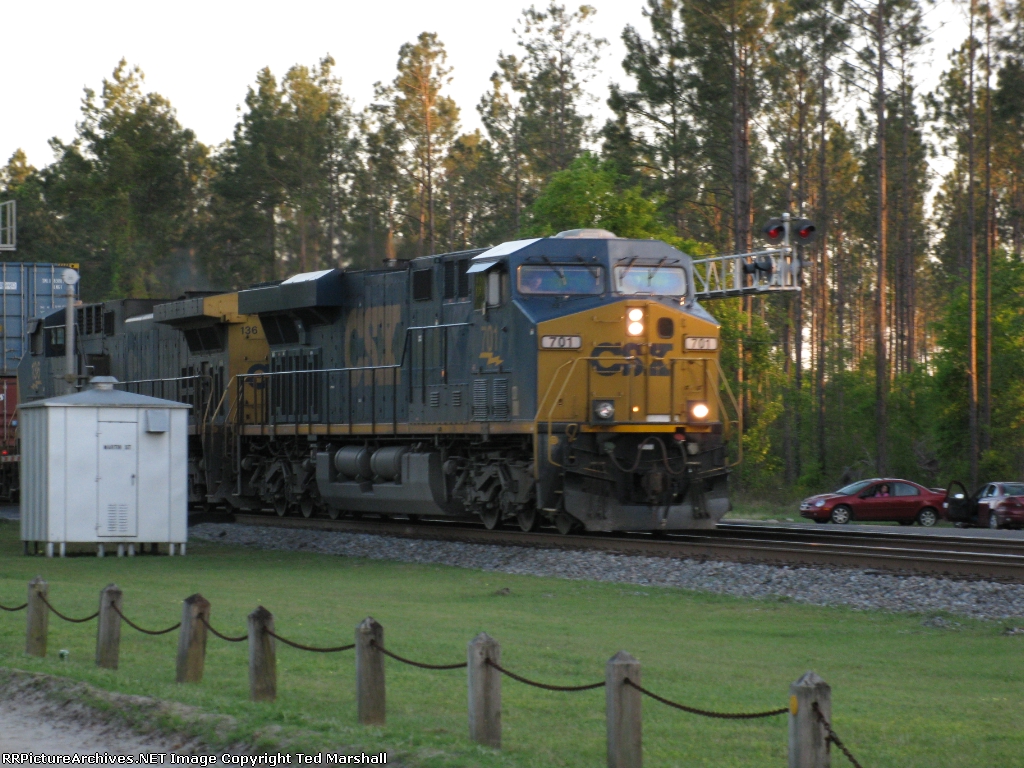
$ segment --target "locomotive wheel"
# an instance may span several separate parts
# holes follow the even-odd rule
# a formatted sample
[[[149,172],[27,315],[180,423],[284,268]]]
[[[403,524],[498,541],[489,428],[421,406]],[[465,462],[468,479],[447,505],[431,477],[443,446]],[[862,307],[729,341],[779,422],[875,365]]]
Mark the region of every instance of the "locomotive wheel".
[[[304,499],[300,502],[299,506],[301,513],[304,518],[311,518],[315,510],[314,502],[310,499]]]
[[[337,507],[327,506],[327,512],[330,519],[335,520],[339,518],[340,514],[340,509],[336,508]]]
[[[517,521],[520,528],[523,532],[534,532],[539,528],[540,518],[536,509],[537,508],[527,507],[519,510],[516,514]]]
[[[487,530],[495,530],[499,528],[501,524],[501,512],[497,509],[488,509],[480,512],[481,519],[484,525]]]
[[[580,525],[579,520],[564,512],[559,512],[555,519],[555,524],[558,531],[563,535],[567,535],[579,531]]]
[[[288,504],[285,498],[277,498],[274,502],[274,508],[276,513],[279,517],[283,517],[287,514],[288,508]]]

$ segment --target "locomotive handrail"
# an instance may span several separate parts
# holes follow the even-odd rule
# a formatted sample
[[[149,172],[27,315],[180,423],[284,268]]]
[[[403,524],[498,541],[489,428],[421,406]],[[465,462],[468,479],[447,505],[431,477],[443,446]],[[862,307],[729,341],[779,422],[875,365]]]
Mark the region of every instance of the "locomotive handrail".
[[[737,425],[737,438],[738,456],[737,461],[729,467],[735,467],[742,463],[743,459],[743,412],[738,403],[732,391],[727,378],[724,373],[718,360],[713,358],[708,358],[714,360],[719,375],[719,379],[727,394],[737,416],[736,420],[727,422],[726,423]],[[712,384],[712,388],[719,403],[720,411],[720,415],[725,413],[725,408],[721,396],[720,389]]]

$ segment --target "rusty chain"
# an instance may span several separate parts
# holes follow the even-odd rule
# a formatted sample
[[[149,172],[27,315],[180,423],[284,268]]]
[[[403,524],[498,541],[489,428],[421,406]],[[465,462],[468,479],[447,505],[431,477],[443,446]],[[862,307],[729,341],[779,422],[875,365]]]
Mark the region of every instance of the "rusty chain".
[[[264,629],[264,632],[275,639],[280,641],[289,646],[302,650],[321,653],[328,653],[345,651],[353,649],[355,646],[354,644],[332,647],[316,647],[304,645],[287,639],[278,635],[269,629]]]
[[[0,604],[0,610],[8,612],[16,612],[27,608],[28,604],[27,602],[15,607],[10,607]]]
[[[198,614],[198,619],[209,631],[219,638],[226,641],[235,643],[244,641],[248,639],[248,634],[236,637],[227,636],[219,632],[213,628],[202,614]]]
[[[597,683],[579,686],[559,686],[546,684],[531,680],[518,675],[504,668],[490,659],[486,659],[484,663],[495,669],[499,672],[519,682],[548,691],[565,692],[576,692],[596,689],[606,686],[604,681]]]
[[[66,616],[53,607],[42,593],[38,593],[41,600],[49,609],[51,611],[60,618],[71,623],[84,623],[96,619],[99,615],[99,611],[96,612],[84,618],[77,619]]]
[[[754,719],[771,717],[787,713],[789,711],[788,707],[756,713],[726,713],[710,711],[687,706],[664,698],[644,688],[626,677],[623,684],[633,688],[645,695],[668,706],[693,714],[709,718],[724,719]]]
[[[181,621],[166,629],[155,631],[145,629],[136,624],[126,617],[113,601],[110,606],[118,615],[122,620],[135,630],[148,635],[155,636],[166,634],[175,630],[181,626]]]
[[[812,702],[812,708],[818,720],[827,733],[826,743],[830,742],[835,744],[838,748],[848,759],[855,768],[864,768],[856,759],[834,731],[830,724],[821,711],[817,702]]]
[[[402,657],[390,651],[376,643],[376,641],[371,639],[369,645],[387,656],[405,664],[424,669],[433,670],[448,670],[464,668],[468,666],[468,662],[463,662],[455,664],[441,665],[435,665],[418,662]]]

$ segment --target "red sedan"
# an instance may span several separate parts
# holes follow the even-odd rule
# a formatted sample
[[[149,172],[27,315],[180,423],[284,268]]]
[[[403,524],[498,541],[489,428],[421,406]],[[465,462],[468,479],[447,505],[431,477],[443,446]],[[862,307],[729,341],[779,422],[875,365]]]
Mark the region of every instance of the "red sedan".
[[[853,520],[860,521],[891,521],[906,525],[916,523],[929,527],[936,524],[946,501],[946,491],[936,491],[906,480],[877,478],[855,482],[833,493],[816,495],[804,500],[799,508],[801,516],[822,523],[846,524]]]
[[[955,480],[950,487],[950,496],[947,516],[959,526],[987,526],[992,529],[1005,528],[1024,528],[1024,483],[1016,482],[999,482],[986,484],[968,498],[962,484]]]

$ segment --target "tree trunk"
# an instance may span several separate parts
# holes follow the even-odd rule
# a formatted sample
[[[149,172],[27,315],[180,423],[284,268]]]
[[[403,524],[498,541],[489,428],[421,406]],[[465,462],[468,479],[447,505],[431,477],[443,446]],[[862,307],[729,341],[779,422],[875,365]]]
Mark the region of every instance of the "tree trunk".
[[[887,326],[886,297],[887,257],[887,230],[888,222],[886,148],[885,49],[886,37],[884,0],[879,0],[876,7],[876,97],[878,201],[877,220],[878,235],[875,321],[876,433],[876,471],[881,477],[887,473],[887,411],[888,379],[886,333]]]
[[[967,203],[969,294],[969,348],[968,353],[970,466],[971,488],[976,487],[978,480],[978,462],[980,450],[979,429],[978,387],[977,290],[976,223],[974,190],[975,182],[975,132],[974,75],[975,55],[973,35],[977,0],[972,0],[970,7],[968,60],[968,176]]]

